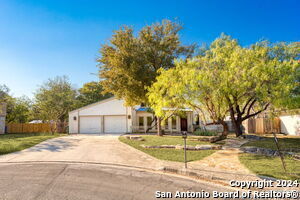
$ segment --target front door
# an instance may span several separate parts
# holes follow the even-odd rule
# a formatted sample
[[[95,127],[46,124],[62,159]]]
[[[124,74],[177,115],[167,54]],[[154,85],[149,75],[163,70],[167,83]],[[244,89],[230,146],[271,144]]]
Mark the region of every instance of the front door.
[[[187,119],[185,118],[181,118],[181,131],[187,131]]]

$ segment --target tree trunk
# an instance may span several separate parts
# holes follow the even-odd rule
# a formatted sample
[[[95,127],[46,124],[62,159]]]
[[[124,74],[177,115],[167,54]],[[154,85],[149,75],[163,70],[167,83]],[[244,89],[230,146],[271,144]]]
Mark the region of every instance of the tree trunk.
[[[223,140],[227,138],[229,132],[228,129],[229,131],[228,124],[224,121],[219,121],[220,125],[221,123],[223,127],[223,131],[222,134],[212,138],[210,141],[212,143],[213,143]]]
[[[240,137],[239,136],[243,135],[242,128],[242,121],[240,120],[234,120],[236,119],[232,120],[236,136],[236,137]]]
[[[158,136],[162,136],[161,122],[161,118],[159,117],[157,117],[157,134]]]
[[[238,137],[242,135],[242,128],[241,130],[242,119],[239,113],[237,114],[237,118],[236,118],[234,110],[231,106],[230,109],[230,111],[231,121],[233,125],[235,131],[236,137]]]
[[[224,121],[221,122],[221,123],[223,127],[223,130],[222,135],[226,137],[227,137],[227,136],[229,132],[228,124]]]
[[[50,130],[53,136],[56,131],[57,129],[57,122],[55,121],[50,121]]]

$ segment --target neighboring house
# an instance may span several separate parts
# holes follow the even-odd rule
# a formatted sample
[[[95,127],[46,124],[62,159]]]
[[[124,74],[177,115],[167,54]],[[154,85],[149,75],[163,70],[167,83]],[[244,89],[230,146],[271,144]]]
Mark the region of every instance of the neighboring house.
[[[6,110],[6,104],[4,103],[0,103],[0,134],[4,134],[5,132],[5,126]]]
[[[43,123],[43,120],[33,120],[28,123],[30,124],[36,124]]]
[[[124,101],[113,97],[108,99],[97,102],[98,103],[91,104],[73,111],[69,112],[69,133],[79,133],[83,134],[96,133],[96,134],[103,133],[122,133],[139,132],[143,132],[154,125],[153,118],[153,114],[148,112],[147,113],[147,109],[140,106],[128,107],[124,106]],[[192,131],[193,127],[193,111],[189,109],[184,109],[181,111],[185,113],[185,117],[175,116],[170,117],[167,121],[163,123],[162,128],[165,132],[169,132]],[[156,127],[155,125],[149,132],[156,132]]]
[[[296,115],[282,115],[278,118],[280,118],[280,123],[281,133],[283,133],[289,135],[295,135],[300,136],[300,115],[294,114]]]

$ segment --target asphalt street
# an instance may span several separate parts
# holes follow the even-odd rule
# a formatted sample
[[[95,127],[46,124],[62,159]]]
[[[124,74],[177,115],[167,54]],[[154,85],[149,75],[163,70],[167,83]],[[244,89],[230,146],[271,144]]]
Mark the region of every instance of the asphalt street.
[[[191,191],[200,192],[203,190],[209,192],[216,191],[228,191],[228,189],[221,186],[214,185],[209,183],[191,180],[179,177],[145,171],[137,169],[101,165],[85,164],[54,163],[21,163],[16,164],[0,164],[0,199],[26,200],[37,199],[51,199],[55,200],[66,199],[91,200],[114,199],[118,200],[137,199],[145,200],[150,199],[155,199],[156,191],[169,192],[175,193],[177,191]]]

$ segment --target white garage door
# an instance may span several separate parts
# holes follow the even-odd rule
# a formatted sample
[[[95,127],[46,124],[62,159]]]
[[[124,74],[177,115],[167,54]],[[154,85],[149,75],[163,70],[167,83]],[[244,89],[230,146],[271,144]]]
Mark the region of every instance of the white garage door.
[[[126,116],[104,116],[104,129],[105,133],[125,133],[126,131]]]
[[[90,116],[86,117],[82,117],[81,115],[80,120],[80,133],[85,134],[91,134],[96,133],[94,134],[101,133],[101,117],[96,116],[94,117]]]

